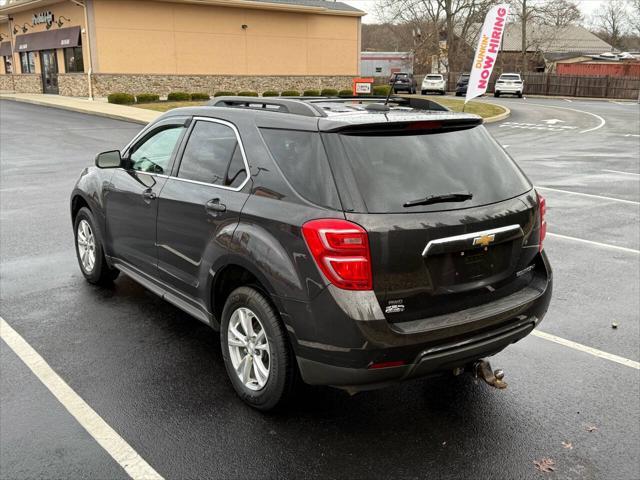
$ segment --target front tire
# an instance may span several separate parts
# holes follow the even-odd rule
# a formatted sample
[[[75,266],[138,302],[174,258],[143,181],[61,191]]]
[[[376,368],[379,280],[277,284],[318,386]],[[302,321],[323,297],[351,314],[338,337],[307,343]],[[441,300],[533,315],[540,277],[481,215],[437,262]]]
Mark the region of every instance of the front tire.
[[[228,375],[236,392],[248,405],[259,410],[268,411],[284,403],[292,393],[296,377],[295,358],[291,349],[286,332],[276,312],[263,294],[251,287],[240,287],[233,291],[227,299],[222,313],[221,332],[221,349]]]
[[[110,268],[106,261],[101,237],[96,226],[96,222],[91,211],[87,208],[83,206],[75,217],[74,224],[76,255],[82,274],[89,283],[103,285],[108,285],[118,276],[119,272],[117,269]]]

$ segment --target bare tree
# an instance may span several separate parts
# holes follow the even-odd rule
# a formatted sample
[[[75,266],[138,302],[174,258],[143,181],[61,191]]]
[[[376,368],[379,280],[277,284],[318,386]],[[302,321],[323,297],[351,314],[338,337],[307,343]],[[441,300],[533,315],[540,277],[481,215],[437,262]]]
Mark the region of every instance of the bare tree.
[[[558,28],[564,28],[570,25],[574,25],[578,24],[583,20],[583,16],[578,5],[574,1],[568,0],[547,1],[540,9],[542,22],[547,25]],[[634,0],[639,2],[640,0]]]
[[[468,46],[470,28],[478,22],[482,22],[489,8],[499,0],[377,0],[376,6],[379,17],[390,23],[407,23],[422,31],[422,37],[420,41],[423,42],[439,38],[442,31],[446,39],[446,53],[449,72],[464,67],[462,51]],[[426,25],[428,30],[421,30]]]
[[[629,27],[629,15],[627,11],[627,3],[621,0],[611,0],[604,3],[593,15],[592,20],[594,26],[601,37],[615,48],[622,48],[622,40]],[[637,4],[639,2],[633,1]]]

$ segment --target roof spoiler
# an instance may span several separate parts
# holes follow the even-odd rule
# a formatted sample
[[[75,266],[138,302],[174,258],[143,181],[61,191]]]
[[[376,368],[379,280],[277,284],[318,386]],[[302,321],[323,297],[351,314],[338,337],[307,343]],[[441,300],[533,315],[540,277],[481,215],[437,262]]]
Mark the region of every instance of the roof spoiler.
[[[439,133],[469,129],[483,124],[483,119],[477,116],[462,118],[441,118],[429,119],[423,118],[410,121],[406,120],[395,122],[391,121],[383,122],[351,124],[344,124],[325,130],[327,132],[335,132],[345,134],[376,135],[392,134],[397,135],[423,133]]]

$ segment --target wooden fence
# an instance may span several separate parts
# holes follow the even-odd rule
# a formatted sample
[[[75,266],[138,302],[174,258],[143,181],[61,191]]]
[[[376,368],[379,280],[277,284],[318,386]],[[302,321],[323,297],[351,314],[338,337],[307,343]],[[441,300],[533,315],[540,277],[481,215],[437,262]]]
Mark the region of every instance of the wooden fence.
[[[638,100],[640,93],[640,77],[589,76],[562,75],[536,72],[537,73],[526,73],[522,75],[525,85],[524,94],[582,97],[629,99]],[[448,73],[448,90],[454,92],[460,73]],[[490,79],[487,93],[493,93],[494,86],[498,75],[494,73]]]

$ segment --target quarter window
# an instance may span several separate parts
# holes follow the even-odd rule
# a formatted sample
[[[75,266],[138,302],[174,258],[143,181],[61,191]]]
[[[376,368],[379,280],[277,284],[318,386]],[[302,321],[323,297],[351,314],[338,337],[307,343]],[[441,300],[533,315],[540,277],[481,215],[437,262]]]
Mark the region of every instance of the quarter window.
[[[319,132],[267,129],[260,130],[270,152],[287,180],[298,194],[315,204],[332,208],[340,208],[334,180]]]
[[[81,46],[64,49],[65,67],[65,72],[69,73],[80,72],[84,72],[83,55]]]
[[[183,155],[178,174],[180,178],[212,184],[236,187],[242,184],[246,177],[246,173],[241,148],[234,130],[229,126],[215,122],[205,121],[196,121],[187,143]]]
[[[36,73],[35,68],[35,52],[20,52],[21,71],[23,74],[30,73]]]
[[[133,148],[129,156],[133,170],[159,174],[168,174],[170,165],[170,161],[184,127],[180,126],[174,126],[166,127],[154,133]]]

